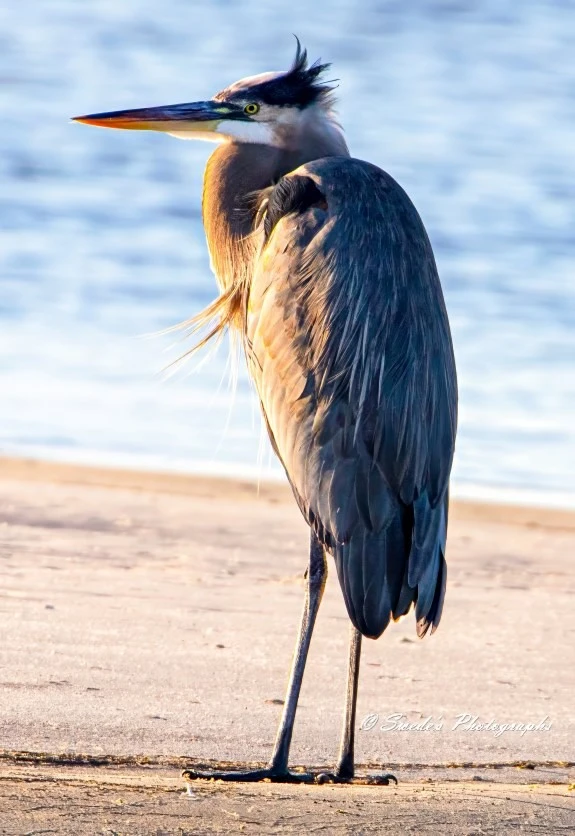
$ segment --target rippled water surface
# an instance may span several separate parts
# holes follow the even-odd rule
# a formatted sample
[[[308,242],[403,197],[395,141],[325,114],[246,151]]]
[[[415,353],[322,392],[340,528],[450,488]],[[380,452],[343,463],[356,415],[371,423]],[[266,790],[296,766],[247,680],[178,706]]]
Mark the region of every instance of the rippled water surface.
[[[142,338],[190,316],[215,296],[200,218],[201,178],[210,147],[149,133],[100,131],[67,122],[75,113],[203,99],[238,77],[289,66],[293,52],[292,32],[297,32],[313,56],[331,60],[340,83],[340,114],[353,154],[384,167],[405,187],[421,213],[435,249],[451,320],[460,380],[460,427],[454,476],[456,492],[481,494],[494,488],[572,494],[575,465],[575,199],[575,5],[567,2],[324,2],[255,3],[112,0],[34,2],[23,0],[0,9],[0,450],[7,453],[163,468],[270,474],[275,469],[243,365],[232,403],[224,350],[167,378],[160,370],[186,348],[169,337]]]

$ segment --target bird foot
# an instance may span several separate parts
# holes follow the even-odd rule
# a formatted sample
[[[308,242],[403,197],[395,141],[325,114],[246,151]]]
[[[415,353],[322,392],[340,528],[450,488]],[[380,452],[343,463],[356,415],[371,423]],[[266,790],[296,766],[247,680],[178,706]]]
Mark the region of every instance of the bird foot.
[[[316,784],[337,783],[349,783],[365,785],[388,785],[392,780],[397,786],[398,782],[393,774],[387,773],[379,775],[357,776],[340,773],[336,772],[333,773],[323,772],[316,775],[315,780]]]
[[[316,777],[311,773],[276,769],[272,766],[260,769],[248,770],[205,770],[187,769],[182,772],[183,779],[187,782],[199,780],[216,780],[236,782],[260,782],[287,783],[313,783]]]
[[[187,769],[182,772],[182,777],[187,783],[203,780],[216,780],[234,782],[256,782],[322,784],[332,783],[366,785],[388,785],[393,781],[397,786],[398,782],[394,775],[389,773],[378,775],[356,776],[341,772],[327,772],[313,773],[302,771],[291,771],[268,766],[264,768],[249,770],[232,769],[228,770],[211,769],[207,770]]]

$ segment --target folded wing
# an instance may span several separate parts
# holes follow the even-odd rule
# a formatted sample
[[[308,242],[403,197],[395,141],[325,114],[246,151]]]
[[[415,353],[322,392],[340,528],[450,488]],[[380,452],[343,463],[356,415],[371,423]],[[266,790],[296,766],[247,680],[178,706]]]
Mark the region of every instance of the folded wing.
[[[423,635],[440,621],[446,578],[445,549],[448,508],[448,482],[453,456],[457,416],[456,374],[447,316],[431,246],[419,216],[406,194],[389,175],[369,163],[342,157],[316,161],[283,178],[268,196],[264,243],[252,278],[247,313],[247,353],[272,443],[285,468],[301,511],[335,561],[347,609],[353,623],[365,636],[378,637],[392,618],[406,613],[415,601],[418,634]]]

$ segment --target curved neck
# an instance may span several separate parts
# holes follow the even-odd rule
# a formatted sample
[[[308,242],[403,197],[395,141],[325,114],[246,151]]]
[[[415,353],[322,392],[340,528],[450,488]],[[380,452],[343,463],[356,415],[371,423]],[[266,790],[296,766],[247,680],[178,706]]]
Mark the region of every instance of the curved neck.
[[[269,186],[278,176],[278,153],[276,149],[261,145],[249,144],[226,143],[219,146],[210,157],[205,170],[202,206],[203,221],[213,269],[221,289],[225,291],[243,277],[254,253],[254,243],[250,237],[253,229],[254,208],[249,195]]]
[[[339,131],[325,132],[320,136],[314,135],[310,130],[307,142],[292,150],[257,144],[231,142],[220,145],[209,158],[205,172],[202,208],[204,225],[213,268],[221,290],[225,291],[249,281],[253,258],[257,250],[257,242],[252,234],[256,200],[250,198],[253,194],[272,185],[289,172],[306,163],[326,156],[349,155],[343,136]]]

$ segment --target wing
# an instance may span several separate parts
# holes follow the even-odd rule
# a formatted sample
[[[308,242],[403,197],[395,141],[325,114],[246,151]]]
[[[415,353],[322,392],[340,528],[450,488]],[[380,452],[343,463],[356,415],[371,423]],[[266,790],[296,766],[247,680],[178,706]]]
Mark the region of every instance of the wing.
[[[378,637],[391,619],[406,613],[415,601],[418,635],[438,626],[446,581],[445,551],[449,478],[455,441],[457,402],[456,374],[447,316],[431,246],[420,218],[406,194],[388,174],[367,163],[343,157],[325,159],[303,166],[281,180],[269,196],[263,245],[252,277],[247,314],[247,353],[272,443],[285,469],[301,511],[334,558],[350,619],[365,636]]]

